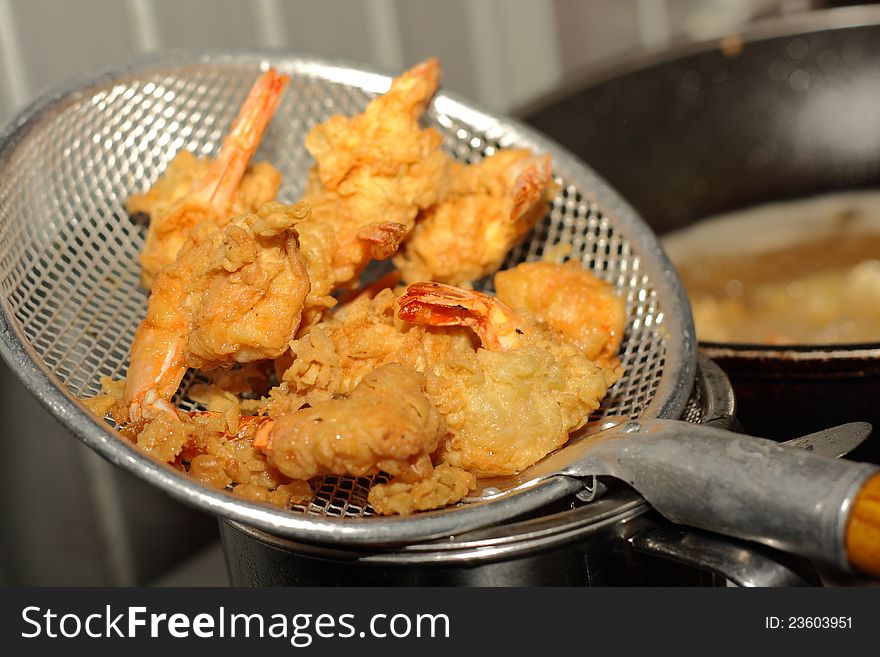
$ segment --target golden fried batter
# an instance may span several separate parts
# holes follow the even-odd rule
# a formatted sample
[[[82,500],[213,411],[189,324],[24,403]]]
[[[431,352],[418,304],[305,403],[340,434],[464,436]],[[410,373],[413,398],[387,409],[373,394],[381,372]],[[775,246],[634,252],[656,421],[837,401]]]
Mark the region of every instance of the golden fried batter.
[[[213,163],[209,158],[197,158],[189,151],[181,151],[169,164],[167,169],[155,184],[145,194],[136,194],[129,197],[126,207],[130,215],[142,213],[150,216],[150,226],[140,260],[142,268],[142,281],[149,288],[159,270],[172,262],[193,226],[206,221],[217,221],[217,217],[210,207],[198,203],[188,202],[189,195],[206,175]],[[228,216],[232,217],[254,212],[263,204],[274,199],[281,184],[281,173],[267,162],[258,162],[248,168],[234,194]]]
[[[494,281],[498,298],[516,309],[525,309],[583,349],[587,357],[610,369],[616,369],[619,365],[618,353],[625,328],[625,304],[610,284],[599,279],[577,262],[571,261],[561,265],[549,262],[536,262],[524,263],[496,274]]]
[[[418,511],[424,511],[444,507],[458,502],[476,487],[476,478],[472,473],[453,467],[445,462],[434,468],[429,477],[412,483],[400,481],[395,479],[388,483],[374,485],[369,492],[367,500],[379,515],[408,515]]]
[[[377,368],[390,363],[399,363],[423,372],[430,372],[432,363],[442,362],[453,343],[461,343],[464,349],[473,351],[478,343],[471,332],[462,328],[436,329],[413,325],[396,318],[396,298],[404,292],[404,288],[381,290],[375,297],[361,296],[342,306],[322,321],[308,328],[306,332],[290,344],[294,359],[283,375],[288,398],[298,399],[295,406],[316,403],[339,396],[348,396],[368,374]]]
[[[129,214],[146,213],[151,217],[145,245],[140,257],[142,268],[141,283],[149,289],[161,268],[171,264],[194,226],[208,221],[222,227],[233,216],[256,211],[263,203],[274,199],[280,185],[281,175],[275,168],[265,163],[247,167],[278,105],[289,78],[270,69],[260,76],[251,89],[230,129],[216,160],[197,159],[191,153],[181,152],[170,164],[165,173],[148,192],[130,197],[128,207]]]
[[[475,165],[455,163],[451,167],[449,193],[440,203],[422,212],[415,227],[394,262],[402,271],[405,279],[411,282],[432,280],[455,285],[465,285],[497,270],[513,245],[520,241],[548,211],[552,179],[550,156],[539,157],[524,149],[501,150]]]
[[[447,419],[448,435],[437,454],[439,459],[481,475],[507,475],[525,469],[565,443],[571,432],[582,427],[618,376],[587,359],[575,345],[558,342],[536,329],[521,348],[505,352],[483,350],[453,353],[438,373],[438,385],[429,387],[430,398]]]
[[[395,364],[377,368],[366,376],[347,399],[333,399],[279,417],[270,428],[265,449],[269,462],[293,479],[307,479],[318,475],[333,474],[362,476],[382,471],[406,481],[415,481],[431,473],[430,456],[445,433],[445,421],[425,395],[423,377],[417,371]]]
[[[333,226],[335,243],[332,249],[335,287],[353,283],[370,259],[387,257],[395,252],[400,241],[413,226],[419,211],[436,203],[443,196],[450,159],[441,149],[442,137],[435,129],[420,127],[419,119],[436,90],[440,74],[438,61],[431,59],[413,68],[394,80],[389,91],[369,103],[364,112],[351,118],[336,116],[315,127],[306,137],[306,146],[317,163],[310,173],[304,199],[311,203],[314,223]],[[314,284],[321,285],[310,268]]]
[[[591,361],[577,344],[568,341],[556,330],[539,321],[526,310],[513,311],[498,298],[437,283],[418,283],[410,286],[399,302],[398,316],[406,320],[437,327],[458,325],[472,327],[480,337],[483,347],[473,352],[451,350],[434,372],[444,384],[428,390],[430,397],[447,419],[450,434],[437,455],[452,465],[480,474],[512,474],[529,466],[567,441],[569,433],[583,426],[620,373]],[[455,366],[455,371],[445,372],[443,366]]]
[[[466,286],[499,268],[510,249],[546,214],[553,186],[550,158],[524,149],[502,150],[474,165],[455,163],[442,149],[441,134],[419,124],[440,80],[438,62],[430,59],[393,80],[390,90],[353,118],[337,116],[310,130],[305,145],[314,158],[303,201],[291,206],[270,202],[278,190],[281,175],[269,164],[248,166],[288,79],[270,70],[256,82],[215,162],[181,152],[149,192],[129,198],[128,211],[148,213],[152,219],[142,259],[144,283],[153,286],[146,318],[136,333],[125,387],[106,380],[103,393],[88,403],[98,414],[111,413],[128,437],[154,457],[188,471],[195,480],[246,499],[288,507],[312,496],[307,479],[325,475],[360,476],[387,473],[392,481],[372,487],[368,500],[380,515],[404,515],[457,503],[476,487],[476,476],[516,474],[564,444],[587,420],[620,372],[617,355],[624,328],[624,305],[606,285],[575,264],[530,263],[496,275],[497,298],[443,282]],[[208,410],[183,413],[170,403],[187,368],[224,371],[188,389],[189,397]],[[402,272],[352,293],[366,264],[394,256]],[[332,312],[345,288],[350,295]],[[401,276],[415,284],[396,288]]]
[[[204,369],[233,362],[244,362],[277,357],[284,352],[297,330],[304,300],[309,290],[309,283],[294,227],[308,218],[308,207],[304,202],[289,207],[275,202],[264,205],[259,212],[233,221],[221,231],[205,231],[193,240],[191,255],[179,258],[178,264],[185,264],[189,280],[187,305],[191,326],[186,353],[189,366]]]
[[[131,405],[132,420],[139,420],[142,409],[151,405],[169,415],[175,415],[168,402],[176,391],[187,367],[206,369],[279,356],[285,352],[299,325],[303,302],[310,288],[305,266],[299,253],[295,226],[308,218],[308,206],[302,203],[288,206],[273,202],[264,205],[258,213],[238,218],[222,228],[207,223],[196,227],[180,251],[174,264],[162,270],[152,290],[145,319],[135,334],[125,392],[126,399]]]
[[[311,327],[308,333],[292,343],[294,361],[284,376],[289,395],[309,403],[347,393],[375,367],[392,362],[402,363],[426,374],[426,395],[447,419],[448,431],[437,456],[453,465],[481,474],[509,474],[529,466],[566,441],[570,432],[581,427],[620,372],[592,362],[577,344],[560,339],[559,333],[528,315],[527,310],[515,315],[494,299],[474,292],[436,285],[421,293],[419,286],[411,286],[401,304],[400,316],[428,326],[410,326],[394,317],[394,301],[400,291],[383,290],[373,298],[359,297],[328,319]],[[485,347],[480,347],[466,326],[474,327]],[[425,312],[413,314],[413,305]]]
[[[161,461],[173,464],[181,469],[188,469],[190,476],[204,485],[221,490],[231,488],[234,495],[253,501],[265,502],[284,507],[311,499],[312,493],[309,483],[299,480],[292,480],[268,463],[266,457],[253,446],[254,436],[265,418],[244,417],[230,430],[225,417],[209,413],[195,413],[176,418],[161,414],[147,424],[129,426],[125,431],[139,447]]]

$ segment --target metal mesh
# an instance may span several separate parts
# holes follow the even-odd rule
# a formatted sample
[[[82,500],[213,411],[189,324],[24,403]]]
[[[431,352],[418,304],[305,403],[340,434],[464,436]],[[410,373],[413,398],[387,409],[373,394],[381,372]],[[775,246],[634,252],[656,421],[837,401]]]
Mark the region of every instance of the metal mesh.
[[[132,222],[123,206],[129,195],[149,189],[179,150],[187,149],[200,156],[215,155],[257,72],[258,62],[225,60],[211,63],[195,63],[175,69],[155,68],[101,82],[52,102],[6,145],[0,160],[0,289],[10,322],[60,384],[77,397],[98,393],[101,376],[124,377],[130,343],[145,311],[146,293],[138,286],[138,255],[145,239],[145,227]],[[556,164],[558,191],[548,218],[509,256],[507,264],[541,258],[551,245],[568,245],[570,258],[581,260],[625,296],[629,321],[621,356],[625,374],[611,391],[599,414],[638,416],[652,399],[664,369],[668,338],[663,331],[663,309],[648,275],[642,271],[640,249],[621,234],[612,209],[599,207],[589,189],[579,188],[568,170]],[[284,173],[279,200],[292,202],[300,196],[311,160],[303,144],[309,128],[337,113],[355,114],[388,80],[362,73],[344,81],[336,74],[325,77],[320,67],[298,70],[295,61],[286,65],[293,78],[256,159],[268,159]],[[426,120],[443,133],[447,150],[460,160],[475,161],[499,148],[519,143],[515,135],[497,123],[481,131],[459,116],[439,111],[435,104]],[[369,480],[346,481],[337,477],[324,480],[313,503],[295,508],[308,514],[358,516],[368,512],[363,491]],[[177,398],[183,407],[192,408],[185,391],[194,378],[188,375]]]

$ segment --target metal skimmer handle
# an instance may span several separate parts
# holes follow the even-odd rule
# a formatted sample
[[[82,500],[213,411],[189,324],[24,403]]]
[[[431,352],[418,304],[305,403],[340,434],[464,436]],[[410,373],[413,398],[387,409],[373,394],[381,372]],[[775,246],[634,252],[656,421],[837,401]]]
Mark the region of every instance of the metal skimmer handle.
[[[656,510],[671,521],[758,542],[850,570],[852,560],[847,556],[846,535],[854,500],[866,482],[880,470],[871,465],[816,455],[804,450],[783,446],[774,441],[674,420],[646,420],[616,426],[552,456],[524,474],[535,480],[558,473],[581,478],[596,475],[611,475],[633,486]],[[865,424],[840,429],[864,430]]]

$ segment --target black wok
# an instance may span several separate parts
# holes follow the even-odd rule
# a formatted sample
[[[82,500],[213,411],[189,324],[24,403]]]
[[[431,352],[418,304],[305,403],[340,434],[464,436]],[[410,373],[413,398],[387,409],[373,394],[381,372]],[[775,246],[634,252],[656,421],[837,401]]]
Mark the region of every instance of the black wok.
[[[520,112],[520,117],[565,145],[596,169],[661,234],[688,226],[701,218],[772,201],[801,198],[840,190],[880,189],[880,7],[859,7],[815,12],[759,23],[745,33],[626,63],[610,70],[574,76],[561,89]],[[866,420],[880,427],[880,344],[830,347],[814,346],[791,348],[702,344],[731,378],[737,397],[740,420],[748,432],[781,439],[847,421]],[[877,437],[850,457],[880,462]]]

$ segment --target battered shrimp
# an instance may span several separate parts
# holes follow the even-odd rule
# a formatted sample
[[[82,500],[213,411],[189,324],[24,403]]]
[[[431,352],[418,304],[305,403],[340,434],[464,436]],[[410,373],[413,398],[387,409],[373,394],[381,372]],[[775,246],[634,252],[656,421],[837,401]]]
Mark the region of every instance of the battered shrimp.
[[[373,296],[360,296],[345,304],[321,321],[310,326],[291,343],[292,360],[281,376],[286,394],[273,399],[273,405],[280,412],[307,404],[313,405],[329,399],[348,396],[371,371],[390,363],[399,363],[429,374],[433,363],[442,362],[452,350],[473,351],[478,343],[470,329],[456,327],[437,329],[414,325],[396,318],[397,299],[404,291],[403,287],[394,289],[385,288]],[[435,379],[430,375],[426,381],[430,388]]]
[[[248,169],[248,163],[259,145],[278,104],[289,78],[270,69],[259,78],[250,91],[215,161],[198,160],[191,153],[181,152],[170,164],[162,178],[146,193],[130,197],[127,206],[129,214],[146,213],[151,217],[145,245],[140,257],[142,268],[141,283],[149,289],[161,269],[172,263],[193,227],[204,222],[212,222],[222,227],[231,217],[255,211],[264,203],[274,199],[280,186],[281,174],[268,163],[259,163]]]
[[[221,229],[210,223],[196,226],[179,252],[176,261],[159,273],[150,296],[146,317],[135,334],[124,395],[132,422],[147,419],[157,412],[170,417],[178,417],[170,401],[187,369],[193,367],[206,370],[235,363],[277,357],[286,351],[297,330],[309,284],[304,263],[298,249],[295,226],[308,218],[308,205],[303,203],[287,206],[275,202],[265,204],[258,213],[237,218]]]
[[[385,472],[403,481],[412,482],[430,476],[432,469],[430,456],[446,433],[444,419],[424,394],[424,377],[414,370],[397,364],[390,364],[368,373],[347,399],[332,399],[292,413],[285,414],[261,428],[254,445],[265,452],[269,462],[285,474],[295,479],[307,479],[318,475],[331,474],[360,476]]]
[[[498,298],[441,283],[416,283],[404,289],[393,276],[353,294],[334,312],[336,290],[353,288],[367,262],[393,257],[409,281],[422,276],[465,285],[498,268],[510,247],[523,237],[547,211],[552,183],[551,159],[520,149],[500,152],[475,165],[456,164],[442,150],[441,134],[418,124],[440,80],[438,62],[429,59],[393,81],[390,90],[353,118],[335,117],[311,130],[305,144],[315,160],[301,204],[263,203],[276,195],[281,177],[269,164],[247,168],[288,79],[271,71],[257,81],[214,164],[181,153],[149,193],[130,198],[129,211],[150,213],[151,225],[142,259],[144,284],[153,286],[146,317],[135,335],[125,389],[112,388],[93,407],[127,415],[126,433],[151,455],[185,469],[199,481],[251,499],[286,505],[309,497],[307,479],[328,474],[358,476],[387,472],[392,481],[372,487],[368,500],[380,515],[406,514],[456,503],[475,487],[476,475],[505,475],[522,470],[565,443],[570,432],[582,426],[620,373],[616,355],[622,333],[622,308],[603,286],[569,266],[549,270],[525,266],[498,278]],[[188,367],[209,370],[258,361],[261,365],[189,390],[209,411],[184,413],[170,403]],[[239,397],[255,380],[267,391],[273,366],[282,381],[260,400]]]
[[[531,315],[528,310],[514,311],[499,300],[488,295],[435,283],[420,283],[409,286],[404,294],[386,288],[373,297],[359,297],[327,319],[316,324],[291,344],[295,359],[283,376],[289,400],[298,406],[348,394],[372,370],[387,363],[400,363],[425,373],[425,393],[447,419],[447,434],[435,455],[435,463],[444,462],[480,474],[509,474],[525,468],[565,442],[569,433],[583,425],[620,372],[616,369],[607,368],[591,361],[576,343],[565,340],[560,333]]]
[[[610,284],[599,279],[577,262],[571,261],[564,264],[545,262],[523,263],[511,269],[499,272],[493,277],[498,298],[515,308],[523,308],[582,348],[587,357],[612,370],[619,366],[618,354],[625,326],[625,303],[614,291]]]
[[[402,271],[405,279],[411,282],[431,280],[457,285],[465,285],[497,270],[512,247],[522,239],[547,212],[552,190],[552,164],[549,156],[537,156],[525,149],[501,150],[476,165],[453,164],[450,177],[450,190],[446,198],[421,214],[415,227],[394,262]]]
[[[428,388],[430,398],[447,419],[448,433],[435,458],[479,475],[502,475],[513,474],[533,464],[568,440],[569,433],[583,426],[619,374],[590,361],[578,346],[570,342],[558,340],[558,335],[524,313],[516,313],[493,297],[436,283],[411,285],[399,301],[399,318],[433,326],[458,325],[472,327],[480,336],[484,346],[474,351],[451,351],[442,361],[431,366],[439,384]]]
[[[442,137],[436,129],[420,127],[419,120],[436,90],[440,73],[438,61],[431,59],[416,66],[394,80],[388,92],[370,102],[363,113],[351,118],[336,116],[315,127],[306,137],[306,146],[316,163],[309,176],[305,197],[312,207],[313,224],[333,227],[333,241],[325,246],[332,258],[332,280],[323,280],[310,268],[313,286],[328,293],[331,289],[355,283],[364,266],[372,259],[385,259],[396,251],[400,242],[412,228],[419,212],[437,203],[444,194],[450,159],[441,149]]]

